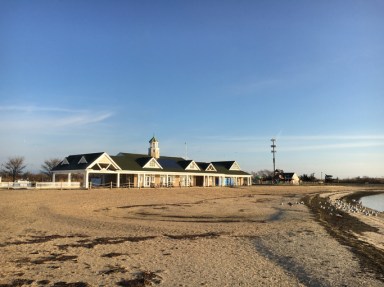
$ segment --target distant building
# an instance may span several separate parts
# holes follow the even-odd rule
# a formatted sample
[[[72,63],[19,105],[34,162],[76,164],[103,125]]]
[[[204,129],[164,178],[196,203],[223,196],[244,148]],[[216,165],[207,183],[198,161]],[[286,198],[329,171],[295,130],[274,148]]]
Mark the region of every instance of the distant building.
[[[284,172],[284,171],[280,169],[276,169],[274,173],[274,182],[277,183],[281,183],[297,185],[300,184],[300,179],[296,173],[292,172]]]
[[[289,173],[283,173],[285,183],[296,185],[299,185],[300,183],[300,179],[296,173],[291,172]]]
[[[329,175],[325,174],[325,178],[324,179],[325,183],[332,183],[333,181],[333,175]]]
[[[149,142],[148,154],[119,153],[115,156],[111,156],[104,152],[72,155],[65,158],[57,166],[52,169],[53,177],[54,182],[57,174],[66,174],[69,183],[71,180],[71,174],[83,174],[83,188],[89,188],[91,184],[98,185],[111,184],[116,187],[167,187],[178,186],[182,187],[187,186],[230,186],[251,185],[252,183],[250,174],[241,170],[239,164],[235,161],[197,162],[179,157],[160,156],[159,141],[153,136]]]

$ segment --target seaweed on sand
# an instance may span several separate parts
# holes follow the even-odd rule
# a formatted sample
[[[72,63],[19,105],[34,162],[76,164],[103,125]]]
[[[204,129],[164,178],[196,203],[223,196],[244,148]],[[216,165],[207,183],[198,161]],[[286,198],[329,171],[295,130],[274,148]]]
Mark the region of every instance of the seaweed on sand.
[[[172,239],[183,240],[187,239],[190,240],[194,240],[200,238],[216,238],[220,236],[220,234],[215,232],[207,232],[209,233],[197,234],[192,234],[172,235],[166,234],[164,235]]]
[[[104,237],[91,239],[89,238],[77,241],[77,243],[69,244],[57,245],[58,249],[65,250],[69,247],[76,248],[82,247],[80,248],[86,248],[91,249],[95,247],[97,245],[109,245],[118,244],[126,242],[138,242],[148,240],[155,238],[155,236],[144,236],[140,237]]]
[[[303,198],[303,200],[313,213],[317,221],[325,228],[327,232],[342,244],[346,246],[351,247],[351,251],[355,254],[359,261],[360,266],[362,270],[375,273],[377,279],[384,282],[384,252],[372,245],[359,239],[355,234],[361,234],[365,232],[378,232],[377,228],[373,227],[342,211],[337,211],[341,216],[335,216],[329,213],[330,212],[321,208],[326,200],[317,195],[313,196],[307,196]]]
[[[140,271],[136,276],[136,278],[128,280],[122,280],[117,283],[117,286],[128,287],[141,287],[150,286],[154,284],[160,284],[162,278],[154,272],[148,271]]]

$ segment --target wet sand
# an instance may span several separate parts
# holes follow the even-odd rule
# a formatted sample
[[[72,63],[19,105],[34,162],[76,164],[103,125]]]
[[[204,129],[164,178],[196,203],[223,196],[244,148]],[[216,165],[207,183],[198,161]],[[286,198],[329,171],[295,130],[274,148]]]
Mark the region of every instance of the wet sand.
[[[371,187],[311,186],[255,186],[238,188],[201,188],[82,190],[0,190],[0,286],[216,286],[384,286],[383,270],[384,262],[384,216],[370,217],[346,214],[341,217],[332,217],[319,208],[321,202],[330,198],[343,197],[357,191],[373,191]]]

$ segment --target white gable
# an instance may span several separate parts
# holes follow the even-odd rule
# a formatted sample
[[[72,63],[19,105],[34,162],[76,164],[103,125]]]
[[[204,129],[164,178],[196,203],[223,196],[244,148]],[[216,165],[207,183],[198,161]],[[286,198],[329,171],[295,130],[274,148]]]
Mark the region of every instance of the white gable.
[[[207,167],[205,171],[217,171],[214,166],[210,163],[208,167]]]
[[[149,168],[162,169],[162,167],[155,158],[151,158],[143,167],[144,168]]]
[[[193,161],[191,161],[191,163],[184,169],[187,170],[200,170],[200,169],[197,164]]]
[[[90,168],[88,169],[99,170],[104,170],[113,171],[120,170],[120,167],[105,153],[104,153],[88,167]],[[82,159],[78,162],[80,163],[80,162]]]
[[[97,160],[98,163],[101,164],[99,163],[104,164],[111,164],[112,160],[108,155],[104,153],[104,154],[100,156]]]
[[[64,158],[62,162],[61,161],[61,165],[68,165],[69,163],[67,159],[68,158]]]
[[[237,162],[234,162],[230,168],[229,170],[241,170],[240,167]]]

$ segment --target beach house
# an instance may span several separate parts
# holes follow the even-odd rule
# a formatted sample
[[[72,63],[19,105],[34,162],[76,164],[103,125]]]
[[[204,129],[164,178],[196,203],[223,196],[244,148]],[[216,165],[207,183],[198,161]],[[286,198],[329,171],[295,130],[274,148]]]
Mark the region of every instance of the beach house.
[[[65,175],[66,181],[70,182],[73,174],[81,174],[83,179],[82,185],[85,189],[94,186],[133,187],[176,187],[199,186],[203,187],[214,186],[232,186],[251,185],[252,183],[250,174],[242,170],[236,161],[227,161],[199,162],[181,157],[163,156],[160,155],[159,141],[153,136],[149,142],[148,154],[144,154],[126,153],[122,152],[112,157],[105,152],[70,155],[64,158],[57,166],[52,169],[53,177],[54,182],[58,175]]]

